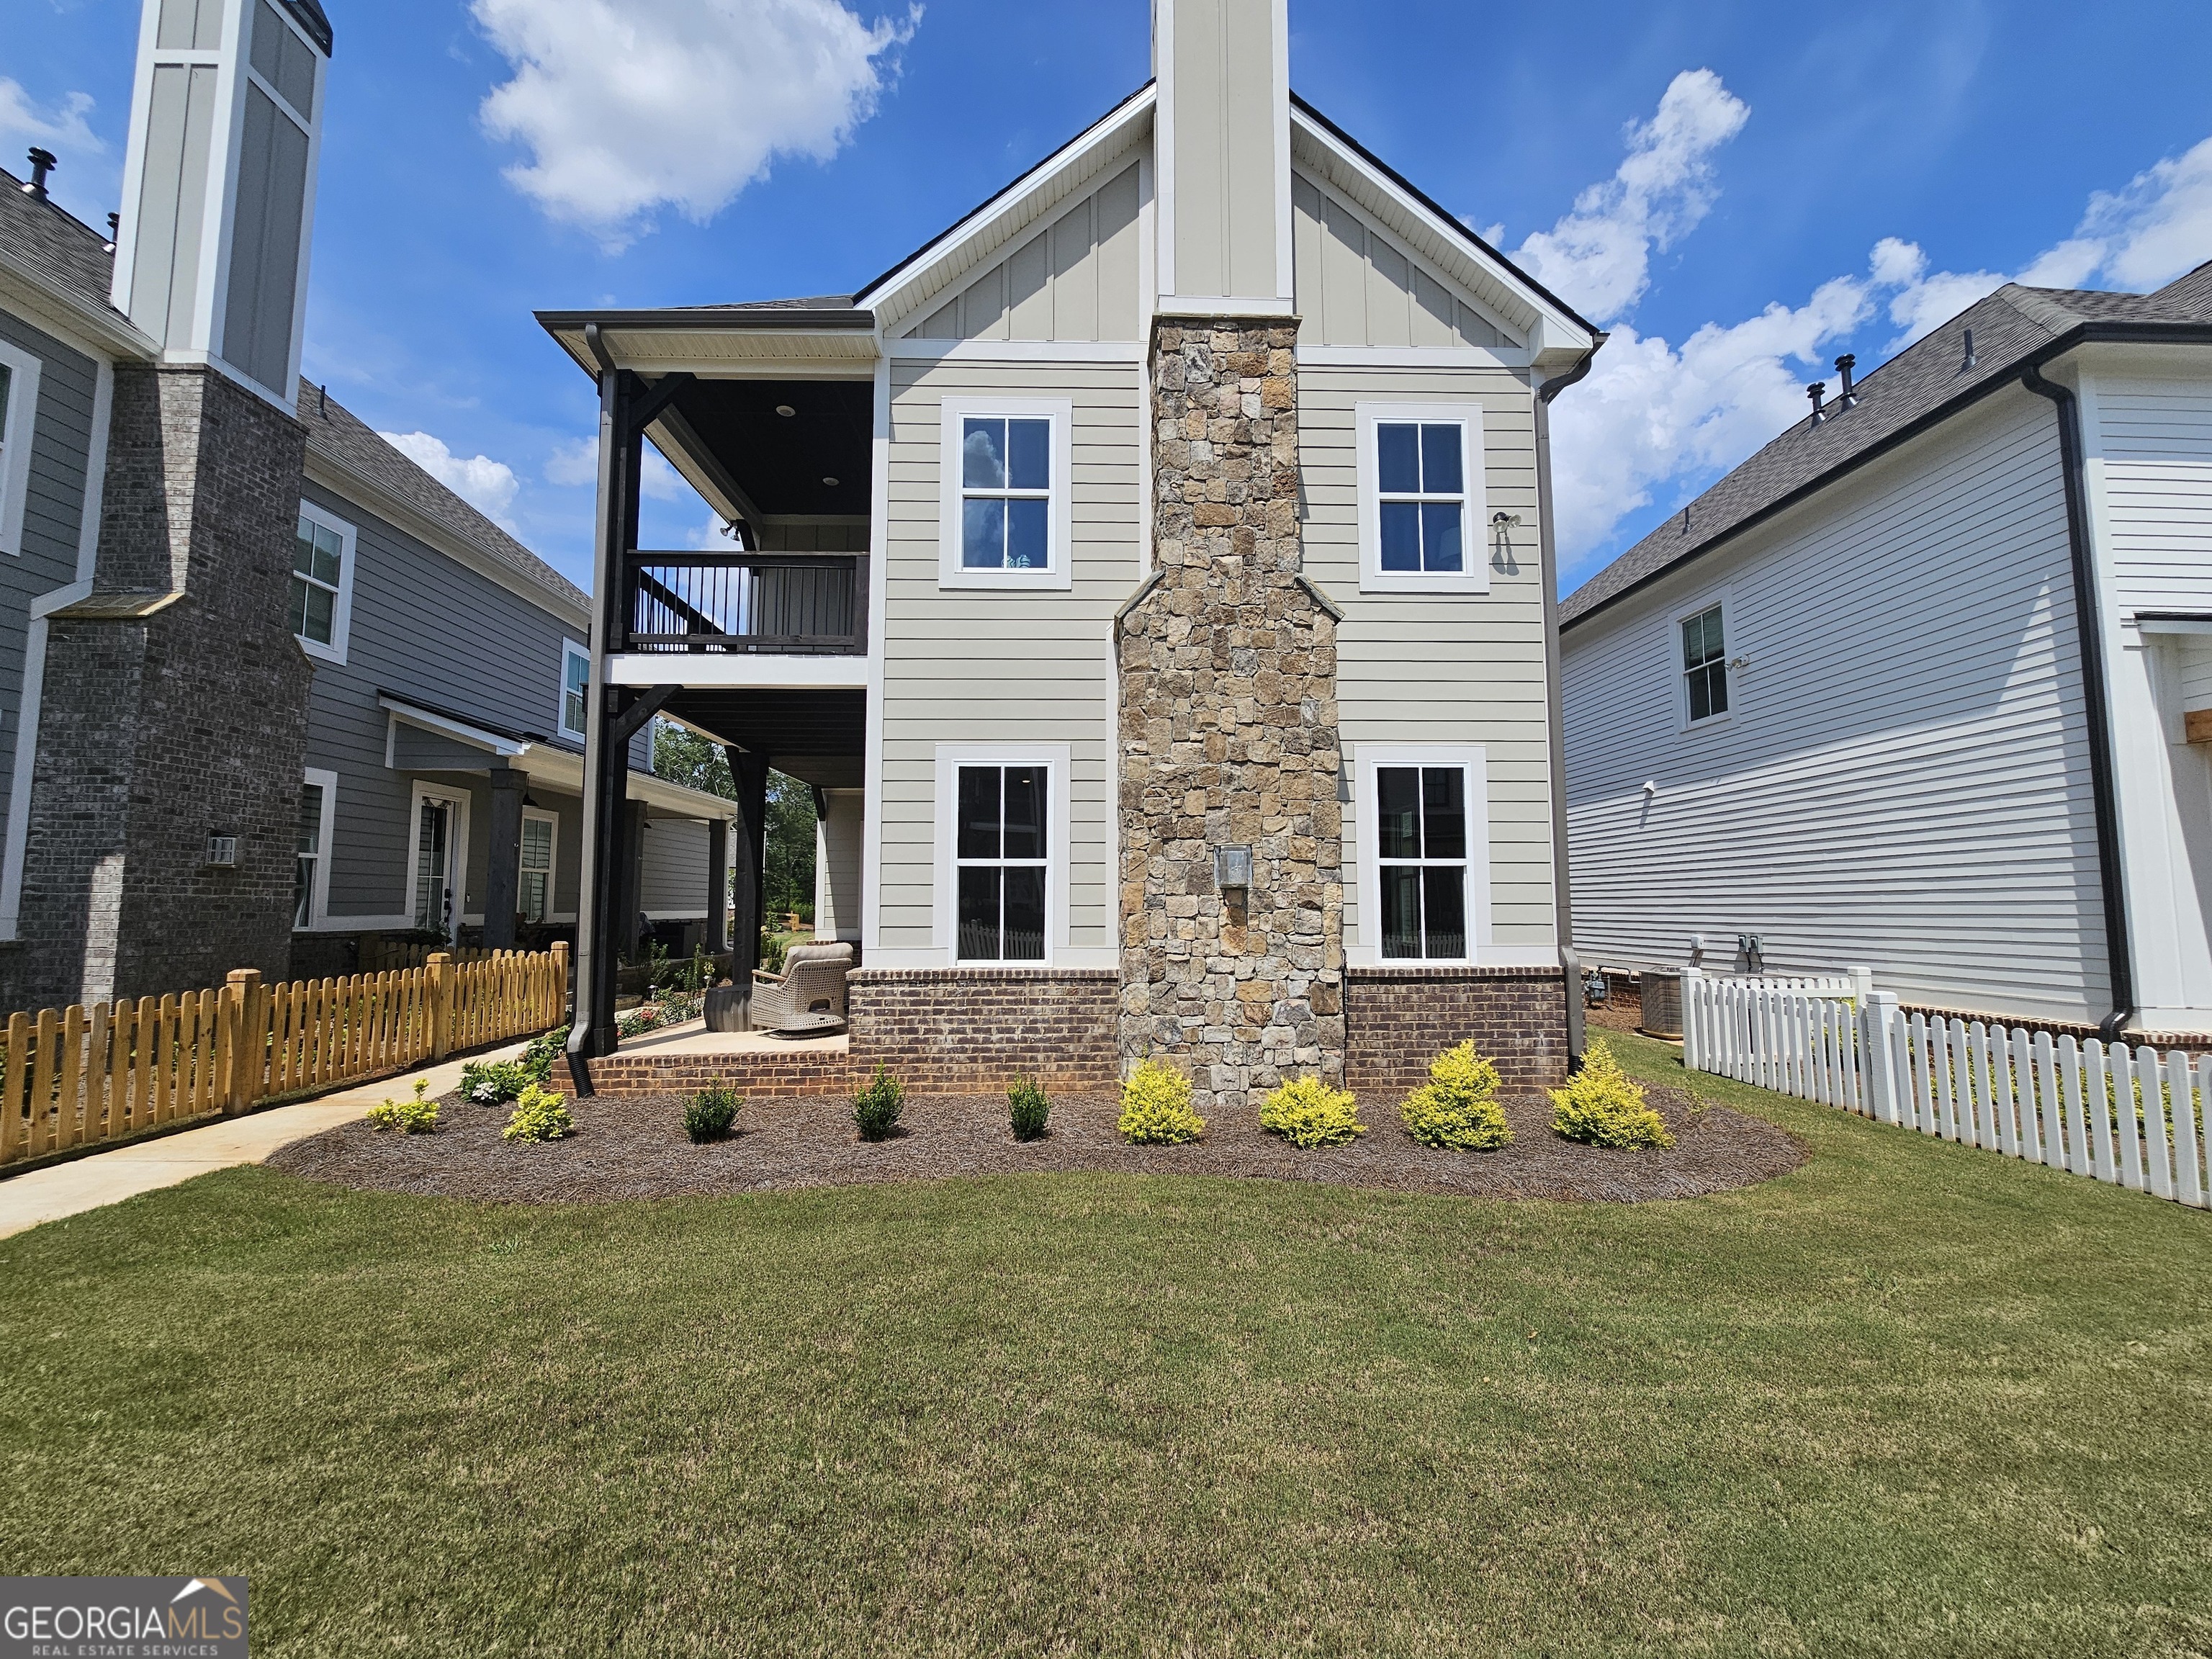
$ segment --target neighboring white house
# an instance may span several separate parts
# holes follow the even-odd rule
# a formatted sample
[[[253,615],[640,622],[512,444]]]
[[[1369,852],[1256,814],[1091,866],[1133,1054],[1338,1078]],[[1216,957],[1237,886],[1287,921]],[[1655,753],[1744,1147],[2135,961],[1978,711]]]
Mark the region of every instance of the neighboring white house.
[[[1623,966],[1802,970],[1862,964],[1910,1004],[2157,1033],[2212,1032],[2212,264],[2146,296],[2005,286],[1780,436],[1562,603],[1574,937],[1585,960]]]

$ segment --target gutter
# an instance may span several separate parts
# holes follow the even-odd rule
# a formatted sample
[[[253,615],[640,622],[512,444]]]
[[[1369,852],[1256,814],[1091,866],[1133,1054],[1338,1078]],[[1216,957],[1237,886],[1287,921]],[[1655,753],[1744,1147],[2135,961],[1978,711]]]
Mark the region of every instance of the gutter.
[[[1549,746],[1556,929],[1565,978],[1566,1024],[1571,1066],[1578,1066],[1587,1045],[1579,962],[1573,943],[1565,762],[1561,644],[1555,547],[1548,408],[1552,401],[1589,374],[1607,337],[1600,332],[1596,343],[1570,371],[1538,385],[1534,409],[1546,665],[1547,721]]]
[[[2112,755],[2113,742],[2107,689],[2101,594],[2088,528],[2084,453],[2078,398],[2071,389],[2044,378],[2038,361],[2031,360],[2017,377],[2024,389],[2053,402],[2057,422],[2081,664],[2108,969],[2114,1008],[2099,1027],[2101,1039],[2112,1043],[2136,1013]]]

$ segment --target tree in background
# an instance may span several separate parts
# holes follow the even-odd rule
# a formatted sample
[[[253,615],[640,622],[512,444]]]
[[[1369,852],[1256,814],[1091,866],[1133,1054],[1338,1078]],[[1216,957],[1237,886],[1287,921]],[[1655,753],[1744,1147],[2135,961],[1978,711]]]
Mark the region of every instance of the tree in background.
[[[811,921],[815,891],[816,813],[811,787],[772,769],[768,778],[766,810],[765,903],[771,920],[794,910]],[[720,744],[673,722],[656,721],[653,744],[654,773],[666,781],[732,800],[738,798],[726,754]]]

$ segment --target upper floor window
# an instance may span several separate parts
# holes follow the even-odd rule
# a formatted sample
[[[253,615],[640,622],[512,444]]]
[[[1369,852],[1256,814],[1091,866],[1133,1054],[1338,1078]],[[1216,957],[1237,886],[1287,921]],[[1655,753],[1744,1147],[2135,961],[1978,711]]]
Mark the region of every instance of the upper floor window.
[[[591,660],[589,652],[572,641],[563,641],[562,682],[559,724],[560,735],[580,742],[586,740]]]
[[[0,342],[0,553],[20,556],[23,551],[23,528],[29,488],[29,468],[40,374],[40,360],[3,342]]]
[[[326,906],[330,848],[333,824],[336,787],[336,773],[319,769],[307,769],[295,836],[295,877],[294,926],[296,931],[312,928],[319,921]]]
[[[1680,621],[1686,720],[1692,723],[1725,714],[1729,705],[1722,606],[1717,604]]]
[[[1480,408],[1471,404],[1360,404],[1356,408],[1363,590],[1384,592],[1476,592],[1487,591]]]
[[[958,960],[964,962],[1040,962],[1046,959],[1048,860],[1048,770],[1042,765],[963,766],[958,769],[956,844]]]
[[[942,402],[941,585],[955,586],[1068,586],[1072,404],[1067,400],[946,398]]]
[[[349,598],[356,543],[355,527],[310,503],[302,503],[296,526],[294,571],[291,590],[291,627],[305,649],[312,655],[340,664],[345,661],[349,619]]]

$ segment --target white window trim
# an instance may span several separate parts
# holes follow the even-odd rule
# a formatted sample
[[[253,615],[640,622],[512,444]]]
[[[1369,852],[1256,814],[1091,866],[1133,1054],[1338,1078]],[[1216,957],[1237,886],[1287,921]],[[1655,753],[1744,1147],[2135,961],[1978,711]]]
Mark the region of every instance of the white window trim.
[[[1358,747],[1354,792],[1359,910],[1357,945],[1347,954],[1351,965],[1409,969],[1477,965],[1493,960],[1490,826],[1485,745],[1392,745],[1362,742]],[[1468,778],[1465,793],[1468,819],[1466,891],[1470,954],[1463,957],[1386,957],[1382,951],[1377,772],[1385,767],[1462,767]]]
[[[1011,397],[947,396],[940,402],[940,587],[976,590],[1065,590],[1072,587],[1072,399]],[[986,417],[1047,419],[1050,423],[1051,474],[1046,568],[1041,570],[970,570],[961,564],[963,421]]]
[[[1739,708],[1742,681],[1733,665],[1739,659],[1737,630],[1738,618],[1731,587],[1709,591],[1694,601],[1674,609],[1668,615],[1667,644],[1668,669],[1672,678],[1675,726],[1679,734],[1699,733],[1730,726]],[[1726,679],[1729,706],[1725,712],[1693,721],[1690,716],[1686,673],[1682,659],[1682,626],[1686,621],[1717,606],[1723,611],[1723,670]]]
[[[567,721],[566,702],[569,663],[580,658],[586,665],[585,700],[587,722],[591,694],[591,654],[587,647],[564,637],[560,680],[556,702],[556,731],[559,736],[580,743],[586,741],[586,732],[569,726]]]
[[[933,908],[933,947],[947,966],[985,969],[995,968],[1040,969],[1055,966],[1070,945],[1068,903],[1072,744],[940,744],[935,749],[936,788],[935,843],[936,890]],[[1046,949],[1043,961],[992,963],[963,961],[957,955],[957,773],[963,766],[1042,766],[1047,769]]]
[[[413,783],[404,836],[403,900],[405,927],[416,927],[416,867],[422,807],[425,800],[449,802],[454,809],[448,845],[449,868],[453,875],[454,898],[453,924],[455,930],[470,920],[465,887],[469,866],[471,793],[466,788],[440,786],[418,781]]]
[[[310,899],[308,921],[303,926],[295,924],[294,933],[311,933],[322,928],[328,920],[328,902],[338,776],[333,769],[304,768],[303,784],[322,789],[322,802],[316,856],[317,863]]]
[[[1491,536],[1486,504],[1483,410],[1480,404],[1467,402],[1360,403],[1355,404],[1358,489],[1362,592],[1478,594],[1490,592],[1489,547]],[[1462,471],[1466,488],[1462,573],[1386,572],[1381,567],[1379,465],[1376,450],[1376,428],[1382,422],[1458,421],[1462,430]]]
[[[557,919],[557,884],[559,868],[559,818],[556,812],[526,805],[522,811],[522,823],[542,820],[549,825],[546,910],[541,923],[532,925],[556,925]],[[519,833],[517,853],[518,911],[520,915],[520,880],[527,873],[521,863],[521,840]]]
[[[301,501],[298,514],[339,536],[343,544],[341,569],[334,607],[331,642],[328,646],[300,635],[294,635],[310,657],[338,665],[346,663],[350,620],[350,605],[355,574],[358,541],[356,527],[311,501]]]
[[[24,526],[37,420],[38,396],[42,364],[39,358],[7,342],[0,342],[0,363],[11,371],[3,428],[6,434],[4,454],[0,454],[0,553],[19,556],[24,552]]]

